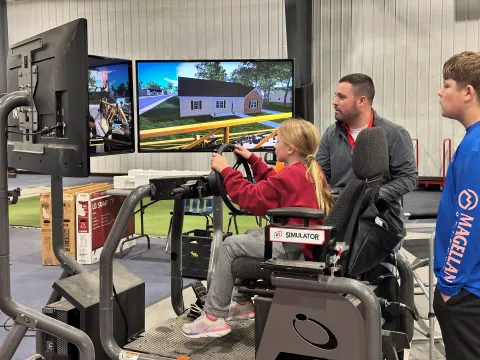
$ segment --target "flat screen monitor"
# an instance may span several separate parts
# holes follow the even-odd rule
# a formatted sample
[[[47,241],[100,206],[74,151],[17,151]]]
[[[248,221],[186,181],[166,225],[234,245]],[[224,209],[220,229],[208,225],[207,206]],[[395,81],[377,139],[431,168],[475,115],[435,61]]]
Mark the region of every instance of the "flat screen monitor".
[[[272,148],[277,140],[277,129],[284,120],[292,117],[294,110],[294,95],[292,90],[294,81],[294,63],[290,58],[279,60],[219,60],[197,61],[136,61],[137,82],[138,152],[211,152],[225,143],[240,144],[253,151],[264,151]]]
[[[19,107],[10,113],[8,120],[8,166],[43,174],[67,177],[88,177],[90,173],[90,166],[88,126],[88,89],[87,85],[88,65],[87,19],[78,19],[11,45],[8,56],[7,83],[8,93],[29,90],[29,105]]]
[[[88,84],[89,106],[90,152],[90,156],[101,156],[135,152],[134,135],[134,126],[132,66],[132,61],[124,59],[118,59],[89,55]]]

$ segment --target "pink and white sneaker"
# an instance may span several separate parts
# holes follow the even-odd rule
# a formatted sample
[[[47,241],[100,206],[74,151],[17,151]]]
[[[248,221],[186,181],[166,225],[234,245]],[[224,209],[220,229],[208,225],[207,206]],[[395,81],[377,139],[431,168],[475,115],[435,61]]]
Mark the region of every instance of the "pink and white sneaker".
[[[241,304],[237,302],[233,302],[230,307],[229,311],[229,315],[226,319],[230,321],[253,319],[255,317],[254,310],[253,302],[249,301],[245,304]]]
[[[190,338],[218,337],[225,336],[231,332],[231,328],[222,317],[214,321],[211,320],[206,317],[205,312],[193,322],[182,325],[182,331],[184,335]]]

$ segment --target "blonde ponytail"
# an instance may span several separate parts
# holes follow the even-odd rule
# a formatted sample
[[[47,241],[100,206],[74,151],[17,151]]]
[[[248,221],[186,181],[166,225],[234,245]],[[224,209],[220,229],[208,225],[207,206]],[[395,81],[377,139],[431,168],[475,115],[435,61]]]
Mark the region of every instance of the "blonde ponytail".
[[[318,129],[310,122],[300,119],[289,119],[282,122],[278,130],[278,134],[286,144],[290,144],[294,145],[297,151],[298,155],[302,157],[307,170],[306,176],[309,181],[314,184],[315,194],[318,206],[327,216],[333,206],[334,201],[322,170],[316,161],[315,154],[318,150],[320,139],[320,135]]]
[[[306,159],[307,177],[314,185],[315,190],[315,194],[319,209],[323,210],[325,216],[327,216],[334,204],[334,200],[322,171],[320,167],[316,161],[314,154],[311,158],[309,154]]]

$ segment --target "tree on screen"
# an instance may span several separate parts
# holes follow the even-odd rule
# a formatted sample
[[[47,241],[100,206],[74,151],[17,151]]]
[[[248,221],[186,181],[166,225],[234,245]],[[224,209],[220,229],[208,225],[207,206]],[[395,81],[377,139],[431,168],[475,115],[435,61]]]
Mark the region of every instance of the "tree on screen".
[[[260,74],[255,64],[249,62],[245,62],[233,71],[229,81],[233,82],[238,83],[248,86],[257,87],[260,81]]]
[[[202,62],[195,65],[197,71],[195,74],[196,77],[200,79],[214,80],[225,81],[227,80],[227,72],[219,62]]]
[[[287,63],[282,63],[266,61],[267,62],[245,62],[232,72],[232,75],[230,81],[243,84],[243,85],[250,86],[260,89],[264,94],[268,102],[270,93],[275,87],[276,84],[280,83],[282,87],[285,90],[284,103],[286,103],[287,96],[289,91],[288,86],[291,80],[291,66]]]
[[[277,69],[276,74],[278,81],[281,85],[283,90],[285,91],[284,98],[284,104],[286,104],[287,97],[289,93],[290,87],[290,83],[292,79],[292,72],[291,65],[289,64],[283,63],[285,64],[277,64]]]
[[[91,70],[89,70],[88,73],[89,78],[88,79],[88,85],[89,89],[91,89],[95,90],[96,88],[95,83],[96,85],[96,81],[93,75]]]
[[[151,81],[147,83],[146,86],[147,89],[153,91],[161,91],[162,89],[162,87],[155,82]]]
[[[259,89],[263,91],[264,95],[268,103],[269,99],[271,90],[274,88],[276,83],[278,82],[277,77],[278,67],[275,62],[259,62],[256,66],[259,73],[260,79],[258,86]]]

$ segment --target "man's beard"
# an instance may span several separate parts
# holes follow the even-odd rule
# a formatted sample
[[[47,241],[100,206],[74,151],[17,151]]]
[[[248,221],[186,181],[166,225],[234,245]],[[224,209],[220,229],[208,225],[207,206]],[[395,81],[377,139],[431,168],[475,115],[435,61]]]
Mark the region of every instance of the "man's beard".
[[[353,123],[351,122],[356,122],[360,115],[360,113],[357,109],[353,108],[350,108],[347,113],[343,112],[337,113],[335,115],[335,119],[343,123],[348,124]]]

